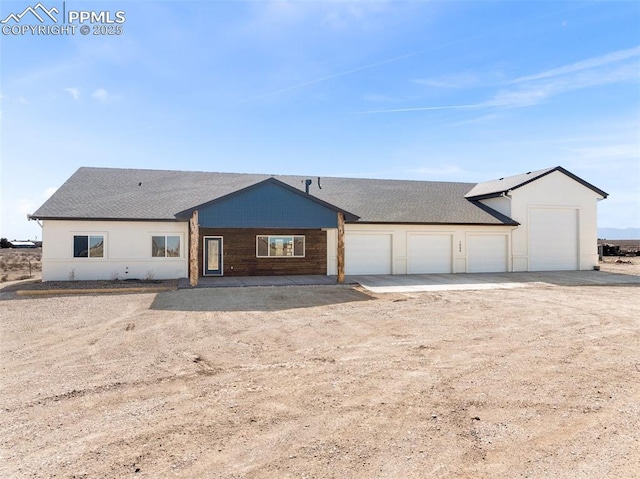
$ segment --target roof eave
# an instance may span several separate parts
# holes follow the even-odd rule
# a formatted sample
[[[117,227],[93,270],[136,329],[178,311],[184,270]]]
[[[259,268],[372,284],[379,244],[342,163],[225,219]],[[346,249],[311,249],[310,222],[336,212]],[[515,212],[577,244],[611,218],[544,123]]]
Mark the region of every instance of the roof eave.
[[[498,197],[508,192],[522,187],[528,184],[552,173],[556,171],[561,172],[575,181],[590,189],[599,195],[604,199],[608,197],[608,193],[607,193],[584,180],[560,166],[558,166],[509,188],[488,193],[481,195],[469,196],[465,195],[465,198],[472,200],[480,200]]]
[[[471,201],[475,201],[487,199],[500,197],[509,192],[511,190],[509,189],[505,190],[502,190],[495,192],[479,195],[469,196],[465,195],[465,198]]]
[[[49,220],[72,221],[113,221],[136,222],[183,222],[187,220],[180,218],[125,218],[103,217],[74,217],[52,216],[30,215],[30,219],[37,220]]]
[[[499,223],[479,222],[420,222],[398,221],[357,221],[349,224],[369,224],[373,225],[377,224],[384,225],[426,225],[449,226],[518,226],[521,224],[513,220],[512,221]]]
[[[592,190],[598,194],[603,197],[603,199],[607,198],[609,194],[582,179],[560,166],[559,166],[550,171],[559,171],[563,173],[576,181],[586,187]],[[543,176],[545,175],[540,175]]]

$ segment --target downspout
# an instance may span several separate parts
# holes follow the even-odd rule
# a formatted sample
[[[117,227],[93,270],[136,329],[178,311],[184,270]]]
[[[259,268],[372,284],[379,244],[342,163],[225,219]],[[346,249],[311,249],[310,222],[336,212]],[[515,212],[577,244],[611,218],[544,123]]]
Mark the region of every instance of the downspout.
[[[509,200],[510,204],[509,211],[509,218],[513,219],[512,216],[512,201],[511,190],[509,190],[505,192],[502,192],[500,196]]]

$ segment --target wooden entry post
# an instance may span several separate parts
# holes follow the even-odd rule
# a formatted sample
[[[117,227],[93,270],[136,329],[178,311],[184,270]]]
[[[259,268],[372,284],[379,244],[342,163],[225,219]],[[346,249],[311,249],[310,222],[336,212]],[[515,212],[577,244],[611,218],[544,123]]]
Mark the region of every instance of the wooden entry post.
[[[198,268],[199,251],[199,235],[198,212],[196,209],[192,214],[190,221],[189,260],[189,277],[191,286],[198,286],[199,271]]]
[[[337,213],[338,225],[337,252],[337,282],[341,284],[344,283],[345,277],[345,254],[344,231],[344,215],[341,211]]]

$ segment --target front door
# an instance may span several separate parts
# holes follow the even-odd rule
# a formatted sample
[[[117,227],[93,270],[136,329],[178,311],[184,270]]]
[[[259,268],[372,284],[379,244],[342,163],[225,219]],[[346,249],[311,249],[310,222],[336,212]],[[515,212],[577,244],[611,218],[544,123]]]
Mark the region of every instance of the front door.
[[[211,276],[216,275],[221,276],[223,273],[222,257],[223,243],[222,237],[204,237],[203,251],[204,255],[203,261],[204,267],[203,276]]]

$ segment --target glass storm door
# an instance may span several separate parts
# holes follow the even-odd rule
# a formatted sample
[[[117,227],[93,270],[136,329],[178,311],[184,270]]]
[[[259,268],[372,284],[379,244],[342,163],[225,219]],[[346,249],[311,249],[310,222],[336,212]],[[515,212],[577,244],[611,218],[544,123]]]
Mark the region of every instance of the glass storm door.
[[[223,270],[222,267],[222,237],[204,237],[204,270],[203,274],[206,276],[211,275],[222,275]]]

